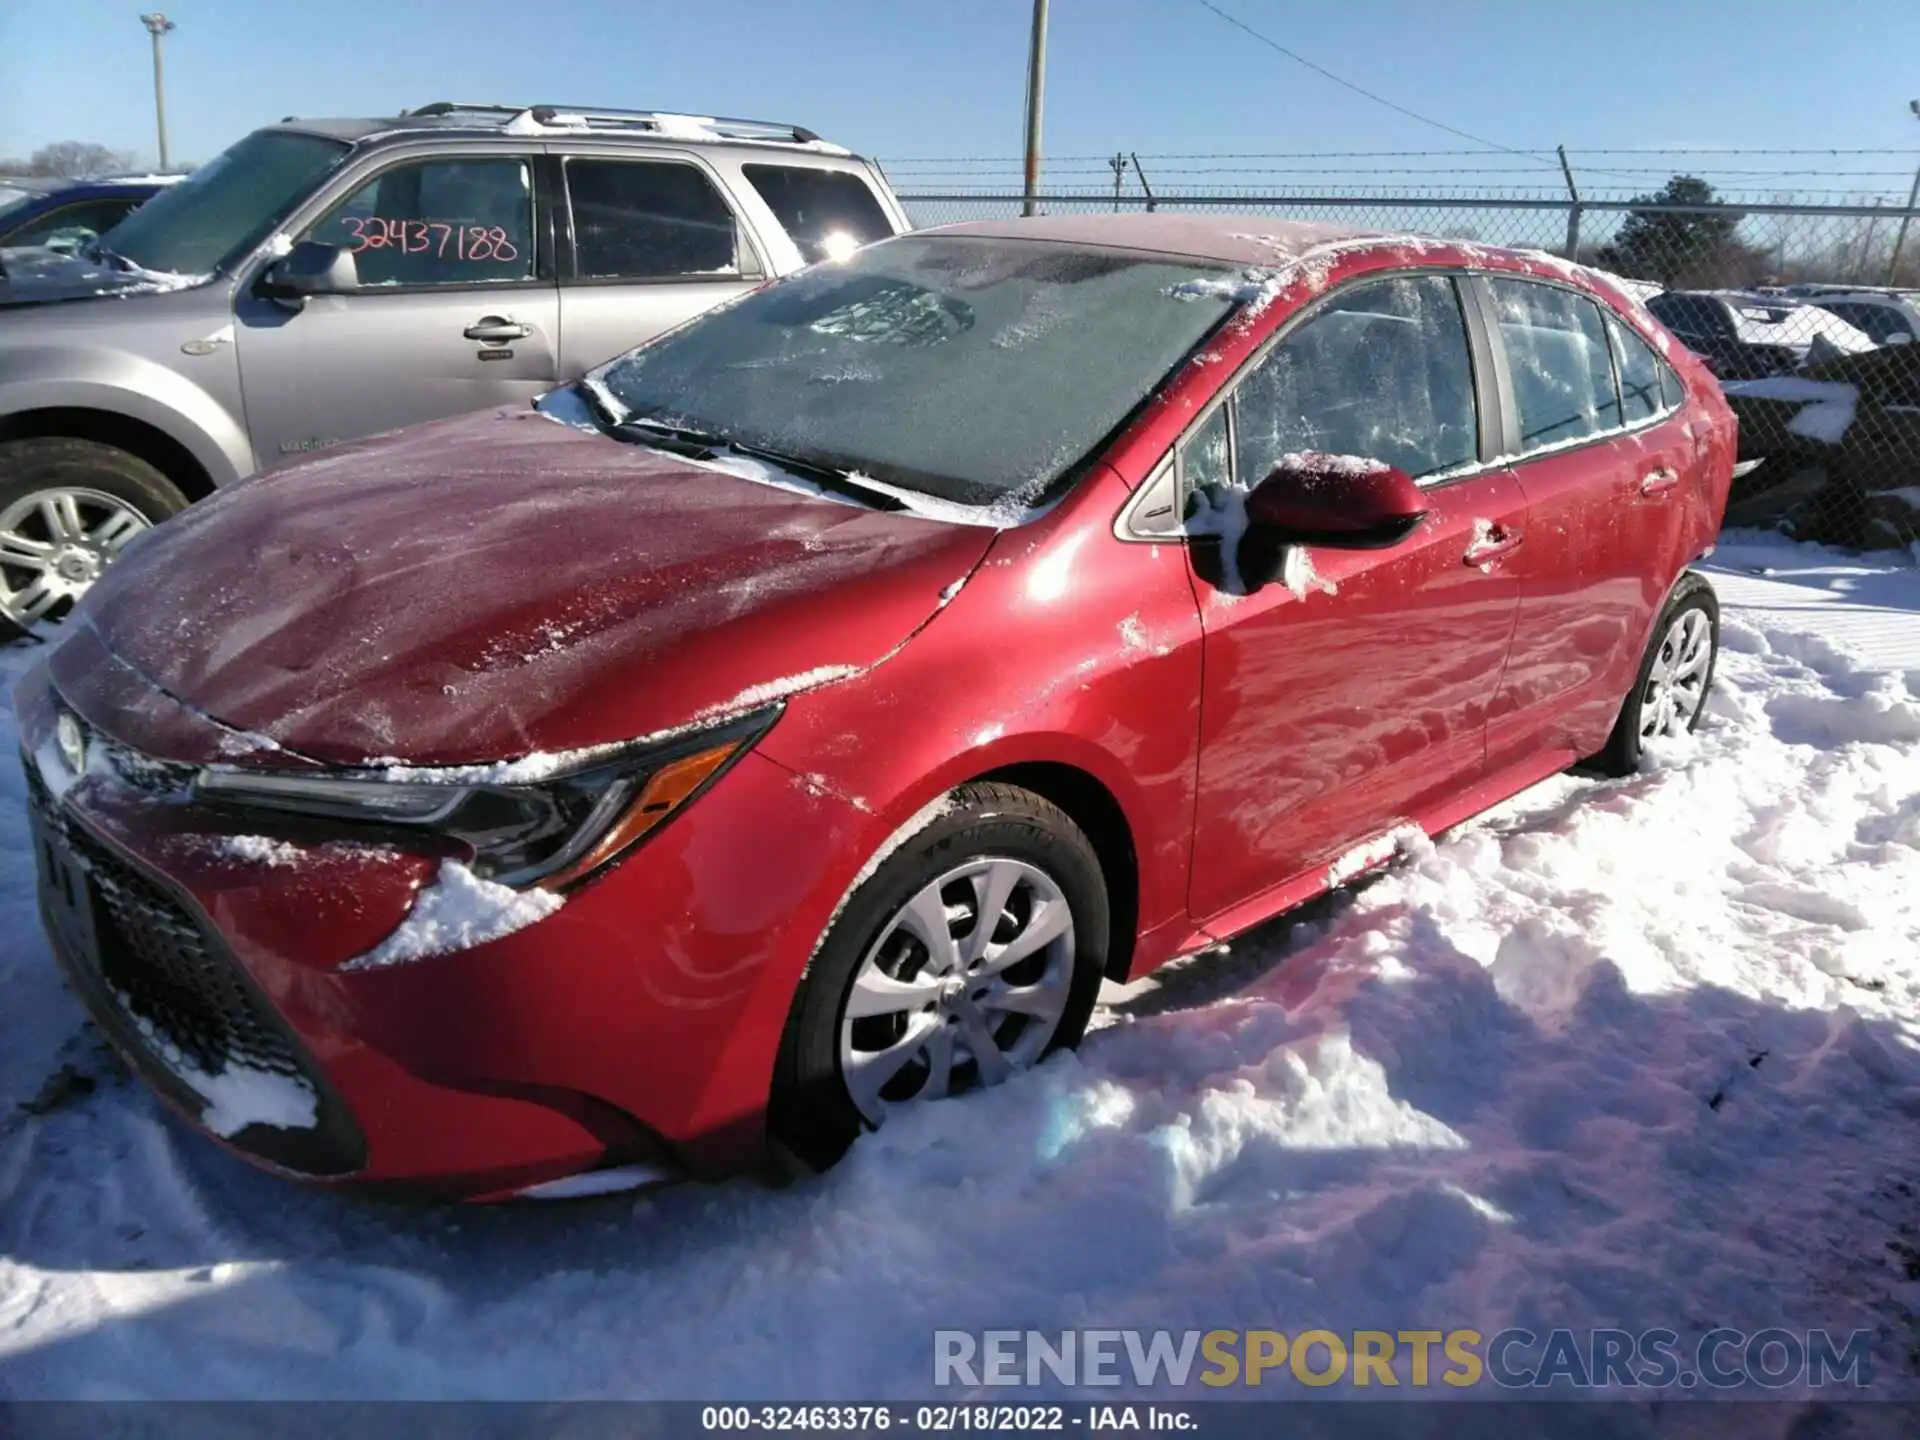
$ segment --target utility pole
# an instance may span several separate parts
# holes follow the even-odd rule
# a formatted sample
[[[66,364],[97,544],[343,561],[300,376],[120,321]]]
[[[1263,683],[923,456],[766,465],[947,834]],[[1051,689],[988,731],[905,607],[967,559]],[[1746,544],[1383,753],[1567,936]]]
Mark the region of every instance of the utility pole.
[[[159,169],[163,172],[169,170],[169,159],[164,100],[162,46],[162,37],[177,27],[163,14],[156,11],[139,16],[151,36],[154,91],[158,144]]]
[[[1039,181],[1046,38],[1048,18],[1048,0],[1034,0],[1028,74],[1025,138],[1025,173],[1022,212],[1024,217],[1036,214]]]
[[[1907,214],[1903,216],[1895,240],[1887,283],[1889,287],[1897,286],[1899,266],[1913,211],[1920,202],[1920,168],[1917,168],[1907,204]],[[1920,120],[1920,99],[1910,101],[1910,109],[1916,118]]]

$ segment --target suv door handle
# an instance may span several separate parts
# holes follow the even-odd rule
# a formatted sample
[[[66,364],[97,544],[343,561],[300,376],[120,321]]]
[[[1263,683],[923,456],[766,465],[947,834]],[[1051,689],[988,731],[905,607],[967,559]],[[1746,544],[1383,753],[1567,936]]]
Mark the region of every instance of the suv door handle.
[[[484,317],[463,331],[464,337],[470,340],[496,344],[527,337],[532,333],[532,327],[504,316],[490,315]]]
[[[1489,528],[1476,536],[1465,552],[1463,558],[1465,564],[1477,566],[1486,564],[1519,548],[1522,543],[1523,536],[1519,530]]]
[[[1679,482],[1679,474],[1671,467],[1661,467],[1646,474],[1639,482],[1639,491],[1643,496],[1656,497],[1671,491]]]

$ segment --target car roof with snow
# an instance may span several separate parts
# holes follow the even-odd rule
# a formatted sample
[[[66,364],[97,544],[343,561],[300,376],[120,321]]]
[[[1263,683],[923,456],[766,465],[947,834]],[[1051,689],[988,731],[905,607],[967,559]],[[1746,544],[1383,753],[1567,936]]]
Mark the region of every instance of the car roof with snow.
[[[1406,237],[1348,225],[1280,220],[1262,216],[1150,213],[1118,214],[1059,214],[1003,220],[963,222],[920,230],[915,234],[966,235],[994,238],[1026,239],[1157,252],[1191,259],[1254,266],[1270,266],[1323,245],[1366,240],[1389,242]]]

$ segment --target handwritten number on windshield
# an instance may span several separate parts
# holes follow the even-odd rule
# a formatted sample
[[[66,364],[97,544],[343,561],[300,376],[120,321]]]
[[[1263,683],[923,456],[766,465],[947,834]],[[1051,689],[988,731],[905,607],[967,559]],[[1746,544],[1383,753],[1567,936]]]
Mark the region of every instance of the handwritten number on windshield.
[[[353,233],[352,253],[390,248],[409,254],[432,252],[441,259],[447,256],[450,243],[456,260],[467,262],[510,262],[518,259],[518,251],[502,226],[460,225],[415,219],[341,216],[341,223]]]

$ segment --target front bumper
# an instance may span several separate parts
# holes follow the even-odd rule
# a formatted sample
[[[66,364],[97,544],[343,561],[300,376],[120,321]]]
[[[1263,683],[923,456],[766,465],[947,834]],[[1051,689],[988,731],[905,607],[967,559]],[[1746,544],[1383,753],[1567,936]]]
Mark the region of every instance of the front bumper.
[[[295,834],[248,816],[243,829],[293,846],[262,861],[260,845],[233,847],[234,817],[92,772],[53,789],[37,775],[61,705],[137,750],[185,765],[219,757],[191,716],[150,693],[125,707],[126,675],[59,671],[60,691],[43,665],[24,678],[15,696],[31,797],[43,920],[76,991],[129,1062],[187,1119],[258,1164],[311,1179],[392,1186],[471,1198],[503,1196],[586,1171],[638,1166],[646,1173],[714,1176],[753,1166],[764,1154],[764,1114],[780,1037],[806,959],[842,891],[861,816],[843,801],[816,793],[776,763],[751,753],[628,858],[536,924],[484,945],[373,971],[341,969],[391,932],[438,870],[439,857]]]

